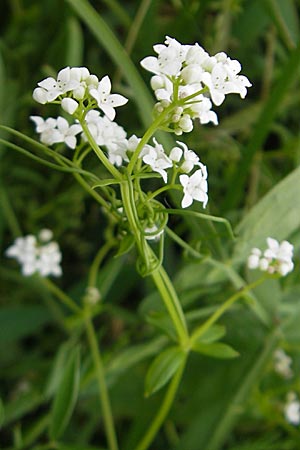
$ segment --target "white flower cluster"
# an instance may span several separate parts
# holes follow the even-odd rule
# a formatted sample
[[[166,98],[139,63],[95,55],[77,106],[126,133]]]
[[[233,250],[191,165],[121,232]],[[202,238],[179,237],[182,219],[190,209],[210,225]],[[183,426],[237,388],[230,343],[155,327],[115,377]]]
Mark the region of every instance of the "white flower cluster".
[[[116,115],[115,108],[124,105],[129,100],[119,94],[111,94],[111,82],[108,76],[104,77],[99,81],[96,75],[91,75],[88,69],[84,67],[67,67],[59,71],[57,78],[49,77],[38,83],[38,87],[33,91],[33,98],[38,102],[43,104],[48,103],[60,103],[62,108],[70,114],[76,116],[77,112],[83,113],[88,105],[89,111],[85,114],[85,119],[91,133],[98,145],[104,145],[107,149],[110,162],[117,165],[121,165],[123,160],[128,161],[126,154],[127,141],[125,131],[113,121]],[[76,136],[82,132],[83,139],[86,139],[81,126],[78,122],[70,126],[67,120],[60,116],[56,119],[51,117],[45,120],[41,117],[37,116],[30,116],[31,120],[35,123],[37,133],[39,133],[41,142],[47,145],[52,145],[58,143],[64,143],[73,150],[77,144]],[[99,108],[104,114],[103,118],[98,110],[90,108]]]
[[[166,184],[168,180],[167,169],[173,168],[185,173],[179,176],[179,181],[183,188],[184,196],[181,205],[184,208],[188,207],[196,200],[202,202],[205,209],[208,199],[207,167],[201,163],[197,154],[188,148],[186,144],[179,141],[177,141],[178,146],[173,147],[168,157],[162,145],[154,138],[153,140],[154,146],[147,144],[144,146],[139,156],[145,164],[150,166],[153,171],[159,173]],[[134,135],[128,141],[127,150],[134,151],[141,140]],[[199,167],[191,176],[187,176],[195,167]]]
[[[298,398],[295,392],[288,392],[286,402],[284,408],[284,415],[286,419],[290,424],[295,425],[295,426],[300,424],[300,403]]]
[[[276,349],[273,356],[274,358],[274,368],[275,372],[279,374],[281,376],[286,379],[290,379],[293,375],[293,371],[291,367],[292,362],[292,358],[286,354],[284,350],[280,348]]]
[[[293,270],[294,266],[292,259],[293,255],[293,245],[286,241],[285,240],[280,243],[275,239],[268,237],[267,240],[268,248],[263,252],[257,248],[253,248],[249,257],[248,258],[248,267],[251,269],[256,269],[258,268],[263,271],[266,271],[271,274],[277,273],[282,276],[286,275]]]
[[[115,118],[115,107],[121,106],[127,103],[128,99],[119,94],[111,94],[111,82],[108,76],[104,77],[99,81],[96,75],[92,75],[86,67],[66,67],[58,72],[57,79],[49,77],[38,83],[38,87],[33,91],[33,98],[39,103],[43,104],[55,102],[60,102],[63,109],[72,115],[78,109],[79,102],[87,98],[92,97],[100,109],[112,120]]]
[[[39,273],[41,276],[46,277],[50,275],[57,276],[61,276],[62,270],[60,265],[62,256],[57,242],[52,241],[53,234],[51,230],[44,229],[38,234],[38,238],[33,235],[28,235],[24,237],[18,237],[13,244],[5,252],[6,256],[16,259],[20,264],[22,268],[22,274],[25,276],[29,276],[35,273]]]
[[[241,70],[241,64],[236,60],[232,60],[223,52],[210,56],[199,44],[189,45],[184,45],[172,38],[166,37],[165,44],[158,44],[153,47],[157,55],[144,58],[141,62],[142,67],[155,74],[151,80],[151,85],[159,102],[156,106],[156,110],[160,113],[173,102],[181,102],[172,113],[172,117],[168,118],[175,133],[179,135],[185,132],[190,132],[193,128],[193,119],[198,118],[201,124],[211,123],[218,124],[217,114],[211,110],[213,102],[217,107],[222,104],[227,94],[238,93],[243,99],[247,93],[247,87],[251,86],[250,81],[244,76],[239,74]]]

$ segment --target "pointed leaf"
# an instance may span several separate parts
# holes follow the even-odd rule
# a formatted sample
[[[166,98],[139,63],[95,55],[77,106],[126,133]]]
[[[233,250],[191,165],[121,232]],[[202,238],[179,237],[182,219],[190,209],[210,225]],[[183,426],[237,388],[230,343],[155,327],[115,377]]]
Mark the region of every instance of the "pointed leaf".
[[[62,434],[68,423],[73,411],[78,396],[80,375],[80,361],[79,348],[75,347],[68,360],[65,371],[57,390],[52,407],[49,434],[51,439],[55,440]]]
[[[202,354],[213,357],[221,359],[230,359],[239,356],[239,353],[230,346],[226,344],[222,343],[215,343],[205,344],[200,342],[196,342],[193,346],[193,350]]]
[[[220,339],[226,334],[226,330],[225,326],[220,325],[216,324],[213,324],[213,325],[201,335],[197,341],[197,342],[205,344],[208,344],[216,341]],[[195,333],[197,332],[197,328],[194,332]],[[202,324],[200,327],[201,328]]]
[[[175,347],[170,347],[161,353],[153,362],[150,367],[146,376],[145,387],[145,395],[148,396],[152,394],[164,386],[171,378],[184,361],[186,356],[180,347],[174,346]]]

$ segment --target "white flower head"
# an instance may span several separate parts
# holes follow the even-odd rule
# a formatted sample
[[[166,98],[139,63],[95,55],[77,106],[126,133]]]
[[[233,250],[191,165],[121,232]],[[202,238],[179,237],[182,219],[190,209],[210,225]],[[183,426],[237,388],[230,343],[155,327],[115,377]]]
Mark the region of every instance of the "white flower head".
[[[296,394],[293,392],[289,392],[287,396],[286,402],[284,408],[284,415],[286,419],[290,424],[295,425],[295,426],[300,424],[300,403],[298,399]]]
[[[43,277],[51,275],[56,276],[60,276],[62,272],[60,264],[61,260],[61,253],[58,245],[55,241],[50,241],[52,234],[51,230],[45,229],[40,231],[39,236],[40,243],[35,236],[31,235],[17,238],[13,244],[5,252],[6,256],[16,259],[21,266],[21,271],[24,276],[29,276],[38,273]]]
[[[179,179],[181,184],[183,187],[184,196],[181,204],[182,208],[189,207],[193,202],[194,199],[203,203],[203,208],[205,208],[208,200],[207,191],[208,193],[207,172],[206,167],[200,162],[200,169],[196,170],[190,177],[186,174],[180,175]]]
[[[248,267],[251,269],[256,269],[258,268],[263,271],[266,271],[271,274],[277,273],[282,276],[286,276],[290,272],[293,270],[294,266],[292,259],[293,255],[293,245],[286,241],[282,241],[280,244],[276,239],[268,237],[267,240],[268,248],[263,252],[256,248],[252,249],[250,256],[248,258]]]
[[[109,77],[105,75],[100,81],[96,90],[95,88],[90,89],[90,94],[97,102],[98,106],[110,120],[114,120],[116,113],[114,108],[121,106],[127,103],[128,99],[123,96],[119,94],[111,94],[111,82]]]

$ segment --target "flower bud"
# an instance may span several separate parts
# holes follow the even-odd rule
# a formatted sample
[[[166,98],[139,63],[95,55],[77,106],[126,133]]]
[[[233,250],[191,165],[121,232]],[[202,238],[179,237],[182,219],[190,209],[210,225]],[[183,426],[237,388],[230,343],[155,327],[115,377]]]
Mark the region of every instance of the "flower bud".
[[[73,99],[69,98],[64,98],[61,103],[62,108],[67,112],[72,115],[74,114],[74,113],[77,109],[79,105],[78,102]]]

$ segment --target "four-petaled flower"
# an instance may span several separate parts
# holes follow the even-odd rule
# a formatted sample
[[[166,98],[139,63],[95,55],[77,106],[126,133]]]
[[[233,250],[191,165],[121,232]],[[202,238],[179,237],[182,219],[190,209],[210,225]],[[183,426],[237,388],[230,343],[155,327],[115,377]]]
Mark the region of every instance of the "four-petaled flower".
[[[179,176],[180,183],[183,187],[184,196],[181,204],[182,208],[189,207],[193,202],[194,199],[203,203],[203,207],[205,208],[208,200],[207,190],[208,191],[207,177],[207,173],[206,166],[200,163],[200,169],[196,170],[193,175],[189,176],[185,174]]]
[[[116,114],[114,108],[121,106],[127,103],[128,99],[123,96],[119,94],[111,94],[111,82],[109,77],[107,75],[101,79],[96,90],[95,88],[90,89],[90,94],[97,102],[98,106],[110,120],[114,120]]]

